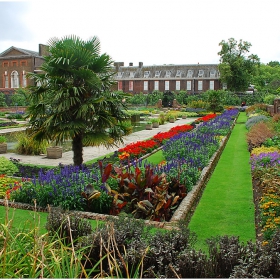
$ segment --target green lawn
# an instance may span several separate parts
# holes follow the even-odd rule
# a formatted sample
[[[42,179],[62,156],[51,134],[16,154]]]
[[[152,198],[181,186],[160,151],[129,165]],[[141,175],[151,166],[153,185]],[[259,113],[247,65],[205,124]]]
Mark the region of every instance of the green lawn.
[[[255,218],[251,174],[249,161],[250,155],[247,149],[246,136],[246,130],[244,122],[247,120],[245,113],[241,113],[238,118],[237,123],[234,128],[227,144],[215,169],[204,191],[200,201],[189,224],[190,230],[196,232],[198,239],[198,248],[203,247],[204,240],[213,236],[232,235],[239,236],[241,241],[255,240],[256,235],[255,228]]]
[[[16,209],[12,208],[8,208],[8,212],[7,210],[4,206],[0,206],[0,224],[6,224],[8,219],[11,223],[12,227],[16,227],[18,229],[20,228],[30,230],[34,228],[34,226],[36,226],[41,234],[43,234],[47,232],[45,228],[46,222],[47,224],[47,219],[48,213],[46,212],[36,212],[29,210]],[[89,220],[93,228],[97,228],[99,224],[103,223],[103,221],[91,220]]]

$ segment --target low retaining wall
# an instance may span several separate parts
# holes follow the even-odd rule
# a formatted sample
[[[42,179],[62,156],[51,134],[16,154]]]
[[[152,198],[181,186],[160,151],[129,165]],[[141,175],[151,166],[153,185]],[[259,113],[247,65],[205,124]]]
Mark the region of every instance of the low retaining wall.
[[[202,171],[199,179],[197,183],[184,199],[182,201],[169,222],[160,222],[145,220],[145,224],[156,226],[154,227],[169,229],[176,227],[178,221],[183,220],[189,221],[195,208],[199,201],[205,187],[209,179],[217,164],[222,153],[231,134],[230,132],[227,136],[223,138],[218,149],[211,158],[208,165]],[[13,202],[5,199],[0,199],[0,205],[9,207],[42,212],[49,212],[49,208],[44,208],[33,205]],[[104,221],[108,219],[108,218],[113,216],[109,215],[95,213],[80,211],[72,211],[70,212],[82,218],[98,220]],[[238,115],[231,129],[232,130],[238,117]],[[142,159],[147,157],[151,154],[145,155]],[[153,153],[161,149],[159,148],[152,152]],[[112,217],[118,218],[116,215]]]

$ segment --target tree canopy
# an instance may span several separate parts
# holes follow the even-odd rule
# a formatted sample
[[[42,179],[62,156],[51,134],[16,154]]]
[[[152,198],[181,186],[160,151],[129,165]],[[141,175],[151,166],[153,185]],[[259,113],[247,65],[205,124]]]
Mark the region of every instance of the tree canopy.
[[[83,146],[105,145],[110,146],[122,141],[125,130],[123,121],[126,116],[125,109],[125,104],[121,101],[127,96],[120,92],[116,93],[112,92],[111,88],[115,81],[112,78],[113,74],[111,65],[113,61],[106,53],[100,55],[100,42],[97,37],[93,37],[85,41],[76,36],[72,35],[61,39],[55,38],[50,39],[48,43],[50,55],[45,57],[45,60],[41,67],[41,73],[29,73],[28,76],[35,80],[36,85],[30,87],[30,105],[27,110],[28,117],[30,118],[30,130],[36,140],[44,140],[55,141],[56,144],[62,143],[66,140],[72,140],[73,159],[74,165],[79,165],[83,163]]]
[[[227,88],[232,91],[236,92],[241,91],[245,91],[248,87],[251,81],[252,77],[256,72],[256,69],[259,64],[259,60],[258,56],[253,54],[249,54],[249,50],[252,45],[248,42],[241,39],[238,43],[234,38],[230,38],[227,42],[223,40],[218,44],[221,46],[221,50],[218,54],[220,55],[220,63],[218,67],[220,72],[220,78],[222,82],[227,84]]]

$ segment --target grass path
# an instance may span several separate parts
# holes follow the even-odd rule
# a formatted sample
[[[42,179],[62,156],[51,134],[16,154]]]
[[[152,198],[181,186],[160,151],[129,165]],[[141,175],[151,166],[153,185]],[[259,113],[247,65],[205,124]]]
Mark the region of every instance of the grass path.
[[[247,149],[245,123],[247,119],[246,115],[243,111],[237,119],[237,123],[234,128],[226,146],[214,171],[204,191],[200,201],[189,224],[190,230],[196,232],[198,238],[198,242],[197,246],[200,248],[204,246],[203,243],[208,237],[220,235],[239,236],[241,241],[255,240],[256,235],[255,230],[255,218],[251,174],[249,161],[250,155]]]

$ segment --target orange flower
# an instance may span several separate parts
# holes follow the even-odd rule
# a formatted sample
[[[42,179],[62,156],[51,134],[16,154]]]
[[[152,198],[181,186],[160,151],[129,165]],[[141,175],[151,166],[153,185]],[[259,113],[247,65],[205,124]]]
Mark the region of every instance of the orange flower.
[[[121,153],[123,154],[118,155],[118,156],[120,160],[125,160],[123,159],[129,158],[130,154],[126,152]]]

